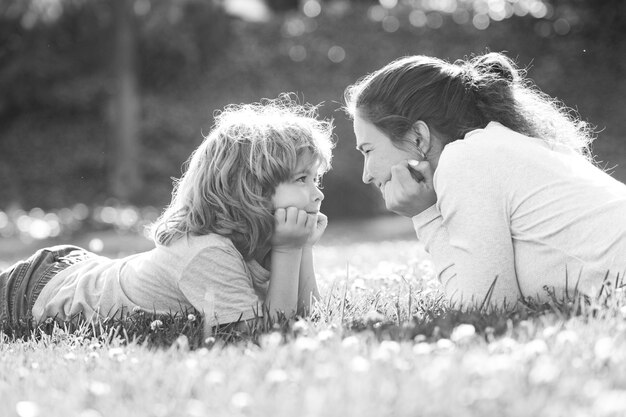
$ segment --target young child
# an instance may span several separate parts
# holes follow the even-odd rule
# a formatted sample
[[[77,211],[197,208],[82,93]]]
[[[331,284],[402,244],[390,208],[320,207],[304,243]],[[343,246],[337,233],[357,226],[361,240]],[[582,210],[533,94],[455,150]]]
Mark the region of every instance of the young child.
[[[152,228],[156,248],[121,259],[111,259],[68,245],[42,249],[27,260],[18,263],[0,275],[0,322],[15,324],[31,318],[38,322],[48,317],[70,320],[81,314],[88,319],[113,317],[140,310],[150,313],[165,314],[194,308],[203,313],[206,331],[223,324],[246,321],[269,311],[270,315],[308,313],[313,300],[319,297],[313,265],[312,248],[322,235],[327,225],[327,217],[319,211],[324,196],[319,189],[319,177],[330,168],[332,146],[332,122],[316,120],[316,108],[306,105],[299,105],[287,96],[254,104],[228,106],[215,117],[215,123],[210,133],[192,154],[182,178],[175,183],[172,201]]]

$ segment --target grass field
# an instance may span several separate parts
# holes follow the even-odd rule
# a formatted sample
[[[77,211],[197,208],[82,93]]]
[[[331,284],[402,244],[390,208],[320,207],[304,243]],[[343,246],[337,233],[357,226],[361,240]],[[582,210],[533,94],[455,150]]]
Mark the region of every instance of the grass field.
[[[0,344],[0,417],[68,416],[93,417],[104,416],[430,416],[626,416],[626,296],[618,291],[604,304],[538,306],[514,313],[474,311],[457,312],[446,309],[429,260],[421,245],[412,238],[405,222],[395,220],[339,225],[329,230],[316,254],[322,301],[314,318],[284,325],[235,342],[225,342],[223,338],[207,338],[197,347],[191,337],[182,336],[163,348],[149,343],[130,342],[121,335],[95,338],[84,332],[71,333],[53,325],[37,337],[26,340],[4,338]],[[138,238],[99,235],[105,250],[121,252],[146,244]],[[168,332],[167,323],[145,330],[155,337]],[[381,236],[388,240],[374,241],[372,236]]]

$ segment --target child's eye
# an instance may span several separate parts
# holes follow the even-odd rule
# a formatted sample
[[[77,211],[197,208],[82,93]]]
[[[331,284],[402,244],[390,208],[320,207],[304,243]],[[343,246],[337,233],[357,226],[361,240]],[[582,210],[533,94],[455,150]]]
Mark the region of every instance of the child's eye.
[[[296,182],[306,182],[306,178],[307,178],[306,176],[302,176],[297,178],[296,177]]]

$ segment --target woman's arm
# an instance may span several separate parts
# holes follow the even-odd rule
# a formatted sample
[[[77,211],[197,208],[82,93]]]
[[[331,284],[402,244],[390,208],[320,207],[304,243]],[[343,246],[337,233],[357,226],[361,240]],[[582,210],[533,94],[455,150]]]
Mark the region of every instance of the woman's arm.
[[[436,206],[413,218],[418,238],[424,242],[436,265],[439,277],[450,300],[458,306],[480,305],[486,300],[493,305],[513,305],[521,295],[515,271],[515,261],[510,226],[509,204],[507,182],[506,161],[501,161],[499,155],[491,155],[489,149],[475,149],[464,143],[457,143],[447,147],[439,162],[437,170],[436,190],[438,199]]]
[[[520,295],[516,277],[508,207],[506,179],[507,163],[490,148],[475,148],[459,141],[446,147],[439,160],[436,181],[428,162],[422,161],[417,164],[405,163],[395,166],[392,170],[392,177],[385,187],[385,198],[388,209],[412,218],[418,237],[422,241],[433,258],[440,282],[444,285],[446,295],[456,306],[481,305],[485,299],[491,304],[514,304]],[[424,179],[418,182],[410,175],[409,168],[418,171]]]

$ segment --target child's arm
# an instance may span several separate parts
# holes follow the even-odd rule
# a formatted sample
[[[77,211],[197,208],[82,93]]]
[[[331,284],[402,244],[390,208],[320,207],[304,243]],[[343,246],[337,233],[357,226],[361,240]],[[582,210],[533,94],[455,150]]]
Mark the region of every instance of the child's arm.
[[[298,314],[305,315],[310,314],[314,300],[319,300],[320,296],[317,284],[314,267],[313,256],[313,247],[319,240],[327,227],[328,221],[327,217],[322,213],[318,213],[315,227],[304,246],[303,246],[299,277],[298,306]]]
[[[276,209],[275,215],[275,229],[272,237],[271,270],[270,282],[265,303],[271,315],[275,318],[278,313],[284,313],[288,318],[296,313],[298,301],[298,283],[301,264],[303,247],[312,232],[316,222],[314,216],[294,207]]]

